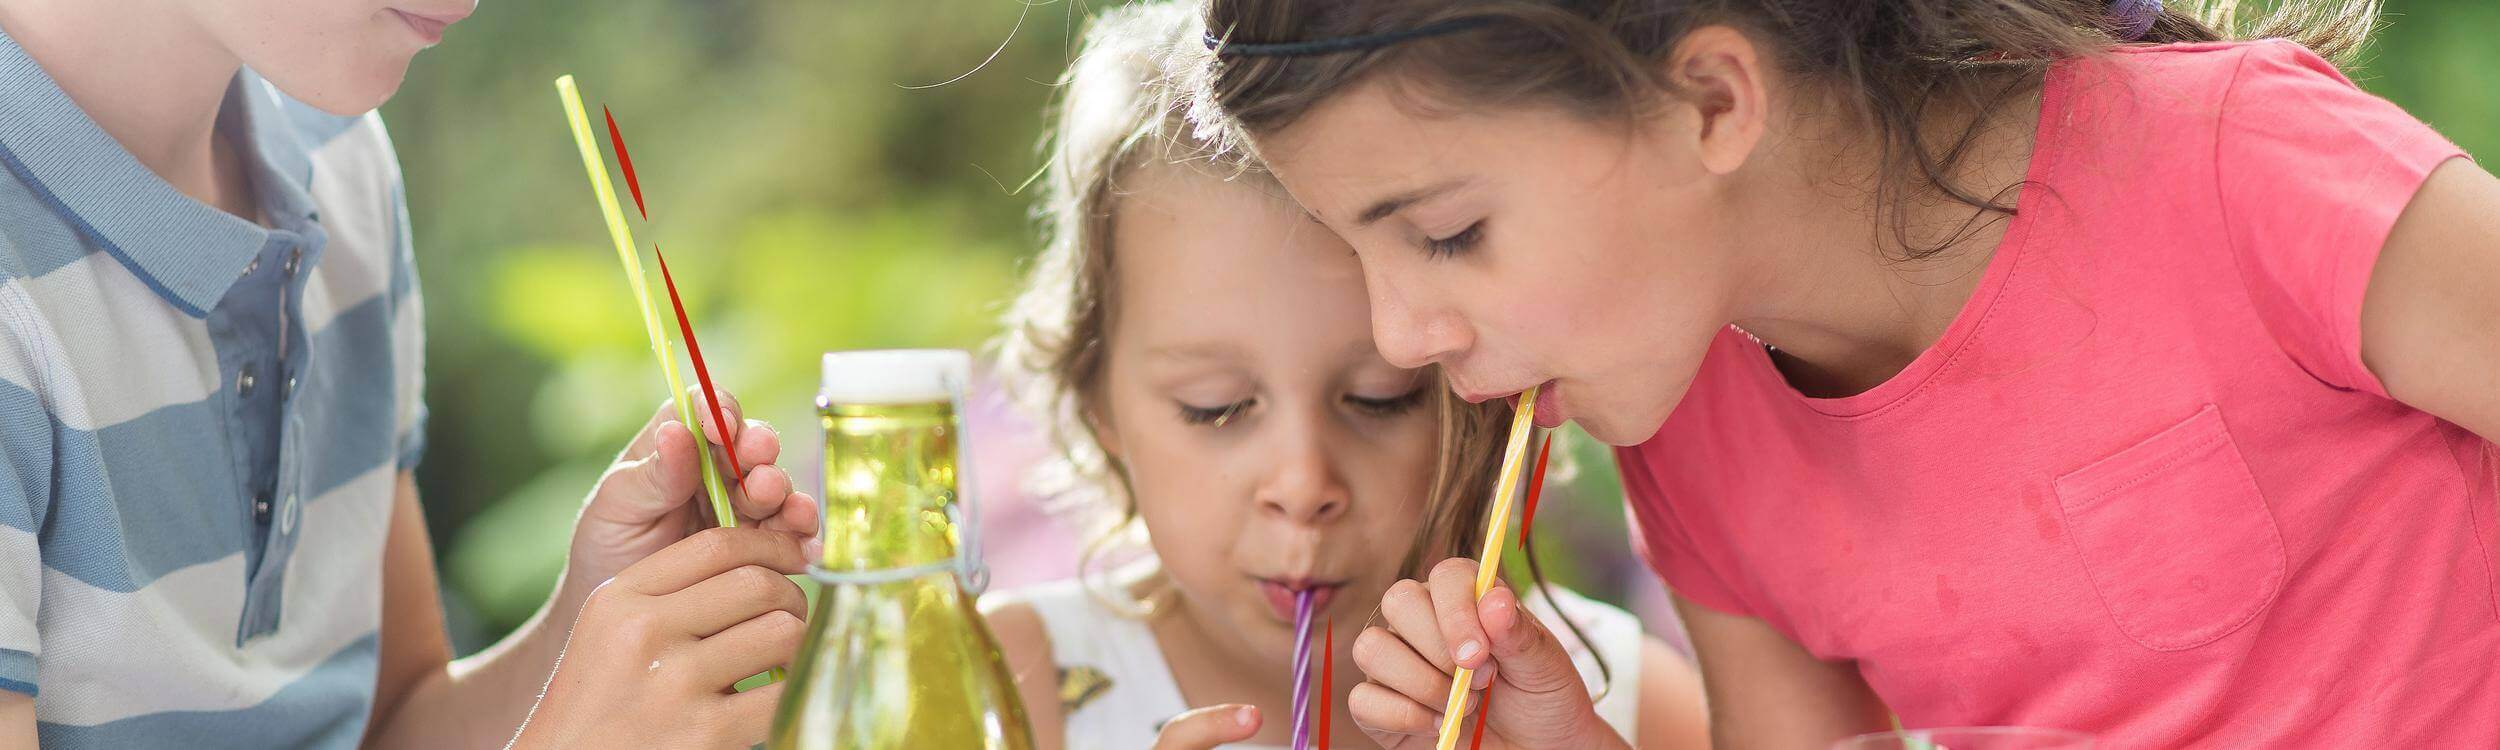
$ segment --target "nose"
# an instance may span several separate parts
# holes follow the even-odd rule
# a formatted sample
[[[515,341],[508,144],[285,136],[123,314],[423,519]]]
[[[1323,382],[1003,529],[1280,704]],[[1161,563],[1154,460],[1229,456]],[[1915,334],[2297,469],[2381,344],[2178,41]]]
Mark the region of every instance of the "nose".
[[[1370,290],[1370,313],[1375,345],[1388,363],[1401,368],[1419,368],[1428,364],[1445,363],[1472,345],[1472,337],[1464,321],[1446,308],[1418,306],[1407,294],[1384,283],[1366,280]]]
[[[1344,515],[1350,506],[1351,494],[1343,482],[1334,458],[1339,453],[1326,445],[1324,415],[1311,414],[1291,420],[1292,424],[1279,424],[1273,436],[1275,441],[1270,449],[1271,463],[1257,490],[1257,502],[1262,512],[1277,516],[1296,524],[1324,524]]]

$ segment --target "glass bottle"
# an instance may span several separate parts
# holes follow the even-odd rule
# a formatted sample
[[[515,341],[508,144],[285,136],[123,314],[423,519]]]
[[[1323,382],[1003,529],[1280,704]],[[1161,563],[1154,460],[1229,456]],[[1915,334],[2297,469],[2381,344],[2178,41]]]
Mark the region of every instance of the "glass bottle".
[[[826,439],[821,559],[811,573],[821,586],[804,644],[787,682],[768,744],[774,748],[980,748],[1020,750],[1033,747],[1028,721],[1004,659],[965,584],[979,569],[961,533],[970,531],[969,516],[958,504],[963,415],[958,410],[970,368],[968,353],[954,350],[828,352],[824,358],[818,408]]]

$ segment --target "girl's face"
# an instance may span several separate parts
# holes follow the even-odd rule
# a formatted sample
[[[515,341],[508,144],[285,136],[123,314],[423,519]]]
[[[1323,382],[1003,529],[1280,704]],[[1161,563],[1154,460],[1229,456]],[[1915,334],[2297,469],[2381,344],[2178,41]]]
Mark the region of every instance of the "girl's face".
[[[1429,405],[1435,382],[1422,371],[1394,366],[1381,358],[1369,333],[1361,274],[1347,246],[1266,185],[1211,178],[1177,166],[1147,166],[1126,179],[1113,230],[1116,289],[1094,422],[1104,448],[1123,460],[1138,509],[1163,567],[1202,632],[1264,663],[1284,665],[1291,650],[1295,590],[1311,588],[1319,612],[1366,613],[1395,578],[1421,516],[1436,450],[1437,424]]]
[[[1509,396],[1542,383],[1536,418],[1545,427],[1574,419],[1596,438],[1615,445],[1637,444],[1653,435],[1687,388],[1709,341],[1730,318],[1727,308],[1737,277],[1733,212],[1722,180],[1713,180],[1692,143],[1691,108],[1617,126],[1542,108],[1498,107],[1466,112],[1421,113],[1407,94],[1375,81],[1339,94],[1260,144],[1262,155],[1300,204],[1355,248],[1368,286],[1373,334],[1388,361],[1404,368],[1440,363],[1457,393],[1472,401]]]

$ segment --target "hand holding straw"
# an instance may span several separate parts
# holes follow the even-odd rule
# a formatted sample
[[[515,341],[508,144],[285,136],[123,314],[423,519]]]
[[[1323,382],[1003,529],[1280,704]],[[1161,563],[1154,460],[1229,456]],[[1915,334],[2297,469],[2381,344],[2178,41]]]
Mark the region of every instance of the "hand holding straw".
[[[718,475],[698,417],[691,404],[667,342],[666,334],[650,299],[649,286],[598,146],[589,126],[573,77],[567,74],[556,79],[555,85],[608,229],[631,286],[647,334],[678,409],[680,421],[694,431],[699,468],[716,521],[723,526],[736,526],[736,515]],[[720,424],[725,440],[731,425]]]
[[[555,86],[610,235],[628,279],[652,349],[659,362],[679,414],[679,421],[693,431],[698,467],[715,523],[725,527],[737,527],[737,516],[712,459],[712,452],[677,368],[649,294],[649,284],[589,124],[572,75],[556,78]],[[704,398],[710,406],[723,439],[728,442],[732,427],[727,423],[697,353],[696,364],[705,389]],[[677,312],[691,351],[694,339],[680,304]],[[771,682],[785,678],[784,669],[774,667],[768,673]],[[673,305],[677,302],[672,280],[669,287]],[[612,116],[608,123],[615,133]]]
[[[1314,597],[1311,589],[1303,588],[1296,593],[1296,624],[1295,653],[1292,672],[1294,683],[1291,708],[1292,750],[1307,750],[1309,739],[1309,706],[1311,689],[1309,679],[1310,656],[1309,645],[1312,626]]]
[[[1498,478],[1493,505],[1487,519],[1487,529],[1479,558],[1480,565],[1473,595],[1479,599],[1490,589],[1498,573],[1502,550],[1528,439],[1534,428],[1533,413],[1539,387],[1531,387],[1519,395]],[[1443,714],[1437,745],[1438,750],[1455,750],[1474,670],[1460,666],[1455,671]]]

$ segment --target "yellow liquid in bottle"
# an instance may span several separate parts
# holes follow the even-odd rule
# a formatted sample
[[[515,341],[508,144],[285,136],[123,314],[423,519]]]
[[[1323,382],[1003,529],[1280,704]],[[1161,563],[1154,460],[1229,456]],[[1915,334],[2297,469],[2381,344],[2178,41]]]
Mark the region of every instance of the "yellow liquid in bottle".
[[[819,409],[826,436],[824,570],[841,575],[869,575],[926,565],[934,569],[877,582],[826,582],[812,612],[809,636],[788,679],[768,745],[773,748],[960,748],[1025,749],[1033,747],[1028,720],[996,642],[951,567],[935,567],[955,559],[959,532],[946,510],[955,501],[958,424],[950,402],[901,404],[825,404]]]

